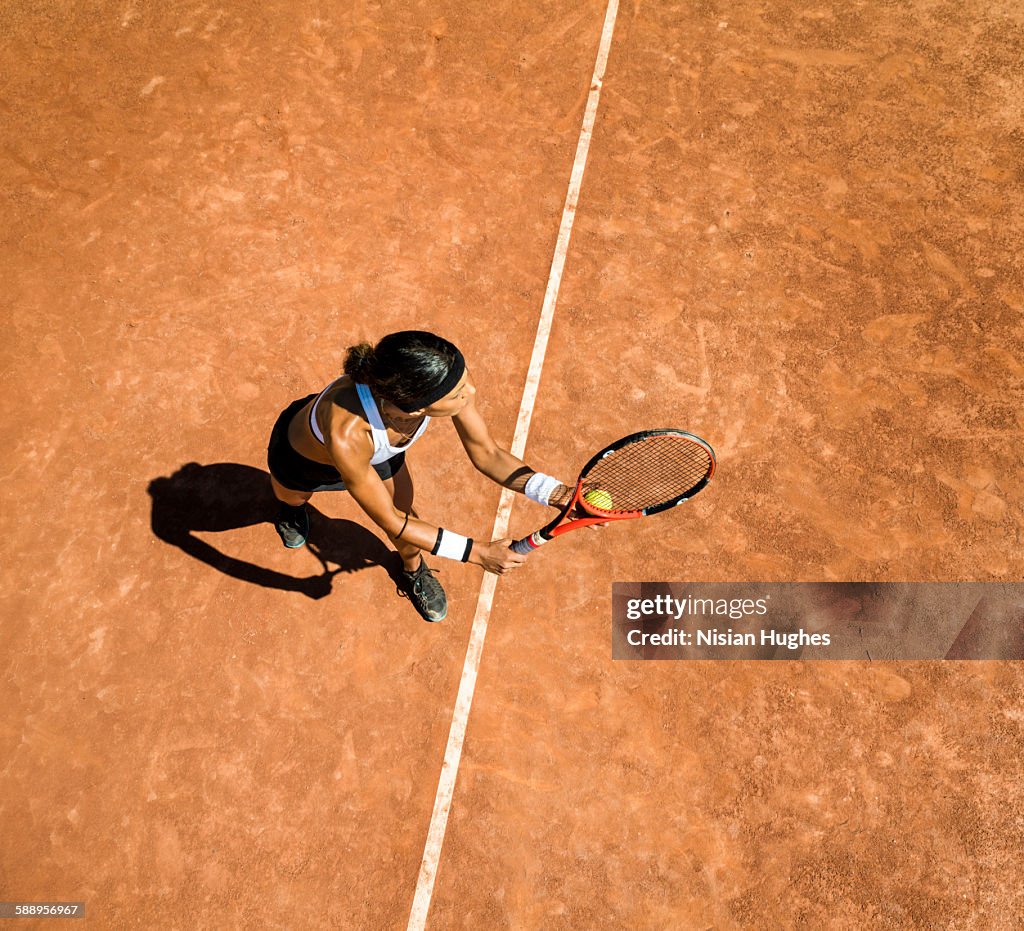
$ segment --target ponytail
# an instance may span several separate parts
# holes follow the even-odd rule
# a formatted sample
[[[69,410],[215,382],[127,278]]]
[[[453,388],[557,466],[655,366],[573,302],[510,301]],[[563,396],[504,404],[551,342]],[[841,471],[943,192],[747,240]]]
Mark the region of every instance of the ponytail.
[[[350,347],[347,352],[343,370],[355,383],[362,383],[373,384],[375,380],[373,376],[375,357],[374,347],[370,343],[363,342]]]

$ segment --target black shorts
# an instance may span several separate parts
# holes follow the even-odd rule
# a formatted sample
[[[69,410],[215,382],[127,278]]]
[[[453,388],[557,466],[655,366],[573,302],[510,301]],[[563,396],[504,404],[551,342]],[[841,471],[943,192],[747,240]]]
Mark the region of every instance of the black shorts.
[[[292,490],[304,492],[329,491],[342,491],[346,490],[340,474],[334,467],[310,459],[297,452],[288,441],[289,425],[296,414],[311,400],[318,396],[314,393],[304,398],[294,401],[279,416],[272,430],[267,451],[267,460],[270,473],[281,485]],[[390,478],[399,472],[404,465],[405,453],[403,452],[373,467],[383,480]]]

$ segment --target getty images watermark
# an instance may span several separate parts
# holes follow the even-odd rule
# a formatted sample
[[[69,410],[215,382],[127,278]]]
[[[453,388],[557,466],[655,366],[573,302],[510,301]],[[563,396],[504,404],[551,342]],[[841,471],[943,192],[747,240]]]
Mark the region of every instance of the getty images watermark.
[[[989,659],[1024,660],[1024,584],[1014,583],[613,583],[613,659],[747,660],[758,659]]]

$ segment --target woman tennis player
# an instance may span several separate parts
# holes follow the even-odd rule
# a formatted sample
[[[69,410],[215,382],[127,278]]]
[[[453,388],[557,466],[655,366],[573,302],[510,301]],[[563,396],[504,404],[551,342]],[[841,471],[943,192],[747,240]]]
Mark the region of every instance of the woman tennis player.
[[[450,418],[475,469],[497,483],[543,504],[558,506],[567,502],[572,490],[550,476],[536,472],[495,442],[475,405],[476,390],[461,352],[451,342],[426,331],[402,331],[385,336],[374,347],[365,342],[348,348],[343,375],[319,393],[295,401],[278,417],[268,444],[268,462],[274,492],[281,504],[275,526],[286,548],[304,546],[310,533],[306,503],[315,492],[346,490],[395,546],[403,562],[402,591],[427,621],[441,621],[447,614],[446,594],[421,552],[482,566],[484,570],[500,574],[520,566],[526,558],[509,550],[510,538],[482,543],[419,519],[413,505],[414,488],[405,453],[424,432],[431,419]]]

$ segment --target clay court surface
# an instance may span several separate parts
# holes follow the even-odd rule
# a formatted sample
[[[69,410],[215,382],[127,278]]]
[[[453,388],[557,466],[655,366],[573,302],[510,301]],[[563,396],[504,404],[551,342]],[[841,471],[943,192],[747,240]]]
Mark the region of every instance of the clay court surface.
[[[85,901],[88,928],[404,928],[408,922],[482,576],[477,567],[441,563],[452,609],[442,625],[425,625],[395,592],[388,546],[346,495],[317,495],[310,547],[286,552],[275,535],[264,447],[279,410],[336,377],[347,345],[409,327],[436,330],[464,348],[484,415],[499,443],[512,438],[604,22],[603,3],[96,2],[65,4],[12,0],[0,16],[3,487],[0,736],[0,900]],[[618,14],[525,460],[567,480],[599,445],[642,427],[680,426],[708,438],[719,455],[719,474],[695,501],[650,521],[565,537],[498,582],[426,926],[431,929],[1014,929],[1024,925],[1024,669],[1013,663],[612,663],[611,581],[1022,580],[1024,332],[1022,148],[1024,17],[1015,3],[623,3]],[[408,457],[422,516],[467,535],[488,536],[500,490],[472,469],[449,423],[435,423]],[[547,512],[519,497],[511,529],[532,531]]]

